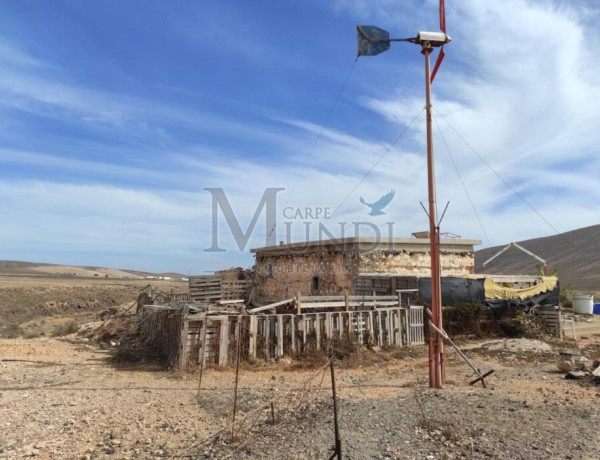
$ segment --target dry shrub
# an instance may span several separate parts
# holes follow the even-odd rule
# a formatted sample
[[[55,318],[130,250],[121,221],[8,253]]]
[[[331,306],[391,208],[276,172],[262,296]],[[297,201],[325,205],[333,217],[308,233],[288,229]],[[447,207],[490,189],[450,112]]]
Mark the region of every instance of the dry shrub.
[[[14,339],[23,336],[23,330],[18,323],[10,323],[5,329],[3,333],[3,338]]]
[[[307,336],[306,344],[303,350],[297,351],[293,356],[295,362],[291,367],[295,369],[308,369],[317,368],[323,365],[331,354],[338,360],[349,360],[359,352],[364,349],[352,334],[345,333],[342,337],[337,336],[330,339],[325,334],[321,335],[320,348],[316,348],[316,334],[312,330]]]
[[[23,337],[26,339],[36,338],[42,336],[43,334],[42,330],[36,329],[30,330],[32,329],[23,332]]]
[[[114,342],[116,345],[112,359],[115,363],[126,362],[126,363],[139,362],[160,361],[164,358],[163,354],[160,350],[158,344],[144,338],[142,327],[143,318],[135,317],[129,318],[121,318],[116,325],[114,320],[112,330],[106,331],[101,338],[101,340]]]
[[[58,326],[53,330],[52,335],[54,337],[65,336],[77,332],[79,327],[76,321],[72,321],[63,323]]]
[[[451,307],[444,308],[443,313],[444,327],[448,334],[452,336],[471,334],[479,334],[479,323],[481,316],[484,311],[484,304],[473,302],[461,302]]]

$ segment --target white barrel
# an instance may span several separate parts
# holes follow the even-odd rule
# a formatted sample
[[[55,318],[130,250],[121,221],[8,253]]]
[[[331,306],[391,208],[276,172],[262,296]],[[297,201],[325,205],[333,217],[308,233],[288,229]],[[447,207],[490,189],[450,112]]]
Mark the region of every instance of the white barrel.
[[[593,308],[594,300],[593,295],[589,294],[581,294],[579,295],[573,295],[572,301],[573,305],[574,312],[580,314],[586,314],[593,315]]]

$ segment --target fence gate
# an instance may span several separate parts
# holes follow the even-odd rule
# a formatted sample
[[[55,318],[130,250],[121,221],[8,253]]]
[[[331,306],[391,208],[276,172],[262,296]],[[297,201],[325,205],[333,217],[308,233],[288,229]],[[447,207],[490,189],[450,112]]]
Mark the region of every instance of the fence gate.
[[[407,308],[407,327],[408,335],[407,340],[409,345],[414,344],[425,344],[424,329],[424,310],[423,306],[411,306]]]

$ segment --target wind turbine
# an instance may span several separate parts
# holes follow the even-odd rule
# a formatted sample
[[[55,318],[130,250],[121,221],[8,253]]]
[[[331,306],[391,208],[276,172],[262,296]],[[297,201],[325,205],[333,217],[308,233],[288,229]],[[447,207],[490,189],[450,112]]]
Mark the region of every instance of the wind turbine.
[[[426,121],[427,133],[427,149],[428,191],[430,230],[429,234],[431,259],[432,313],[432,322],[439,330],[443,330],[442,323],[442,303],[440,253],[440,238],[439,225],[436,214],[436,194],[432,131],[431,96],[431,85],[444,57],[444,45],[450,42],[451,38],[446,34],[445,11],[444,0],[440,0],[439,7],[440,32],[418,32],[415,37],[390,39],[389,32],[374,26],[357,26],[358,56],[374,56],[390,49],[392,42],[409,42],[421,46],[421,51],[425,58]],[[430,387],[439,388],[445,383],[445,366],[443,337],[430,327],[429,344],[429,379]],[[440,50],[432,72],[430,68],[430,55],[437,46]]]

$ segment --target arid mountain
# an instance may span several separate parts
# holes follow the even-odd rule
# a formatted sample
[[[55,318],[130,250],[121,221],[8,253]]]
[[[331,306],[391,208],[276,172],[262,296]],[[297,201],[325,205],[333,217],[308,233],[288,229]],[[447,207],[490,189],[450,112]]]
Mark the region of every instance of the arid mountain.
[[[562,287],[571,286],[575,291],[584,292],[600,292],[600,225],[595,225],[556,235],[517,242],[521,246],[547,261],[549,274],[556,268]],[[533,275],[538,273],[538,269],[542,264],[532,257],[513,247],[495,259],[486,266],[486,272],[493,274],[516,274]],[[505,246],[497,246],[476,251],[475,256],[476,273],[481,273],[483,263]]]

